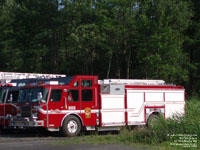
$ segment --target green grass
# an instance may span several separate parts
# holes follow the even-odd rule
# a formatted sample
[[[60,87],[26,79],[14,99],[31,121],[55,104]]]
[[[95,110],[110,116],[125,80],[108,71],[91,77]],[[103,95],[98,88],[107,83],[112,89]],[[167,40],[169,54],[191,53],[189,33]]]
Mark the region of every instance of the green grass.
[[[200,149],[200,100],[196,98],[191,99],[191,100],[186,102],[186,114],[182,117],[176,116],[175,115],[173,119],[169,119],[165,120],[161,117],[160,118],[157,125],[153,127],[152,128],[151,130],[146,128],[144,128],[140,130],[135,130],[129,131],[125,133],[120,134],[121,138],[120,141],[125,142],[125,141],[130,143],[133,142],[143,143],[153,145],[160,145],[168,148],[170,147],[178,149],[198,149],[196,148],[179,146],[170,146],[170,144],[176,144],[174,143],[181,144],[181,142],[186,143],[188,142],[183,142],[184,141],[188,141],[192,139],[196,140],[197,138],[199,142],[193,142],[197,144]],[[175,141],[179,140],[179,142]]]
[[[104,135],[83,135],[79,137],[71,138],[67,138],[67,140],[59,141],[53,144],[78,144],[76,143],[83,144],[109,144],[118,143],[131,146],[138,147],[146,148],[150,149],[169,150],[196,149],[200,148],[200,99],[194,98],[186,102],[186,114],[182,117],[176,116],[175,115],[173,119],[169,119],[165,120],[161,117],[160,118],[157,125],[155,126],[150,129],[144,128],[146,127],[134,129],[133,130],[125,128],[121,130],[120,134],[116,135],[110,135],[112,134]],[[183,142],[184,139],[185,140],[191,140],[192,138],[196,138],[195,134],[196,136],[197,134],[198,144],[198,148],[187,147],[171,145],[171,144],[178,143],[180,144],[182,142],[176,142],[178,139],[179,141],[181,137]]]

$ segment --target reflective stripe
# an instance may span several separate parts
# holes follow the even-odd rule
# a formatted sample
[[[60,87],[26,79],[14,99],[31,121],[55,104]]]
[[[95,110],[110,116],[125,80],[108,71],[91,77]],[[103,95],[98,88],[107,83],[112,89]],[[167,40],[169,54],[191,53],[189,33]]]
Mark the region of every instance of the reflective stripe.
[[[57,110],[50,110],[49,109],[48,114],[59,114],[74,113],[79,113],[84,114],[85,112],[85,110],[61,110],[55,109]],[[44,110],[40,108],[38,109],[40,113],[41,112],[43,114],[47,114],[47,110]],[[91,110],[92,113],[97,113],[100,111],[97,109],[95,110]]]

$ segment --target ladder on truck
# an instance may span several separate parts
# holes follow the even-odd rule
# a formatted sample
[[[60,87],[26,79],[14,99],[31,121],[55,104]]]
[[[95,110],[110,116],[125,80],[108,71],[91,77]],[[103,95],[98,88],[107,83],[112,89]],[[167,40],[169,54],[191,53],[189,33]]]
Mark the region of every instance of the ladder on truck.
[[[163,80],[147,80],[143,79],[145,80],[139,79],[105,79],[103,80],[99,80],[99,84],[117,84],[132,85],[164,85],[165,83],[165,81]]]
[[[165,81],[163,80],[150,80],[134,79],[106,79],[102,80],[99,80],[98,82],[101,86],[101,94],[120,94],[124,95],[125,93],[125,85],[165,85]]]
[[[10,72],[0,72],[0,84],[4,84],[9,82],[14,79],[24,79],[39,78],[55,78],[62,77],[66,77],[66,75],[58,74],[48,74],[32,73],[26,73]]]

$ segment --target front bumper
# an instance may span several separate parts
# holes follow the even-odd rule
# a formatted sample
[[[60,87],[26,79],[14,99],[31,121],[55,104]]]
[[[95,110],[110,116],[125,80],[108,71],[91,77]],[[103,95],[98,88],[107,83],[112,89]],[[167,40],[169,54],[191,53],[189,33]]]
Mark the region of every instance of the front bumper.
[[[19,128],[28,127],[43,127],[44,125],[44,121],[42,120],[29,120],[29,118],[25,118],[21,119],[17,118],[18,119],[11,119],[9,122],[9,126],[14,127],[21,127]]]

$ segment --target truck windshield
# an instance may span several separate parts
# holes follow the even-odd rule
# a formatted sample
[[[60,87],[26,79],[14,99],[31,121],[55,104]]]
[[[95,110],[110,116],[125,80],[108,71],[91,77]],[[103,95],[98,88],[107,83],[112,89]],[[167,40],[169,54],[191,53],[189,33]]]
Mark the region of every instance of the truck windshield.
[[[45,103],[47,99],[48,91],[48,89],[40,88],[31,88],[29,89],[21,89],[19,93],[18,103],[19,102],[37,102],[38,100],[38,93],[41,93],[42,94],[42,98],[41,102]]]
[[[2,102],[3,104],[5,99],[6,93],[6,89],[0,88],[0,105]]]

